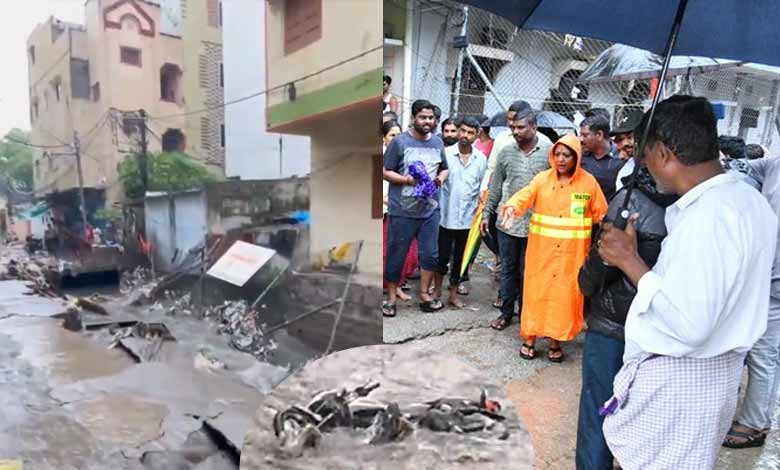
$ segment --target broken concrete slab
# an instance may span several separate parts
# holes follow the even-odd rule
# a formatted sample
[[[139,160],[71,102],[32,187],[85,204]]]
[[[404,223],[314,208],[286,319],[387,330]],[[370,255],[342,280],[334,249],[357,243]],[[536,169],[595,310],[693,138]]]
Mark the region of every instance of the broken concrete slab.
[[[66,312],[67,304],[60,299],[45,298],[34,295],[30,295],[32,292],[25,282],[14,280],[0,281],[0,290],[3,294],[2,296],[3,300],[0,306],[0,319],[12,316],[47,317],[52,317]]]
[[[75,300],[75,305],[85,310],[102,315],[106,316],[110,315],[108,311],[99,303],[89,299],[82,297],[80,297]]]
[[[235,412],[228,408],[216,418],[205,419],[204,424],[211,433],[218,433],[231,450],[236,456],[240,455],[244,439],[252,424],[252,416]]]

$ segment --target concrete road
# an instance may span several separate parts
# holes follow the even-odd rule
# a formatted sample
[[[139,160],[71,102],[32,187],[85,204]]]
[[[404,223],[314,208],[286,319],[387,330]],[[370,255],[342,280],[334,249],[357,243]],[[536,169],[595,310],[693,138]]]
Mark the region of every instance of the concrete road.
[[[384,321],[384,341],[401,345],[408,343],[455,355],[477,366],[495,380],[507,387],[507,393],[527,425],[536,453],[536,468],[543,470],[570,470],[575,468],[574,461],[578,406],[581,382],[582,335],[563,347],[568,359],[562,364],[552,364],[543,357],[533,361],[519,359],[518,351],[521,344],[517,322],[501,333],[489,328],[488,322],[497,316],[497,311],[491,306],[498,287],[486,267],[487,261],[480,255],[477,266],[472,274],[471,295],[465,298],[469,305],[463,310],[446,309],[432,314],[420,313],[415,300],[399,307],[398,317]],[[772,432],[764,448],[741,450],[721,449],[717,470],[780,470],[780,429]],[[545,355],[547,346],[542,340],[536,353]],[[780,428],[780,409],[775,416],[775,428]]]

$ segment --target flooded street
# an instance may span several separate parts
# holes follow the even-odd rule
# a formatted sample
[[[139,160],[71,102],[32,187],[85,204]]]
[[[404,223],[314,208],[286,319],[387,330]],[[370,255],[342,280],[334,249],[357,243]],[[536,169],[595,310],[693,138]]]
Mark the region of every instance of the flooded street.
[[[289,367],[258,362],[254,357],[231,348],[226,337],[218,335],[214,323],[189,317],[169,317],[162,308],[129,307],[116,289],[99,289],[106,298],[103,305],[116,319],[164,322],[177,341],[164,341],[155,357],[140,363],[122,347],[108,348],[114,338],[106,327],[76,332],[65,330],[61,316],[67,309],[66,301],[30,296],[24,282],[0,280],[0,460],[22,461],[25,469],[99,470],[112,469],[191,469],[232,470],[238,468],[238,452],[245,433],[263,395],[288,374]],[[304,361],[314,353],[312,349],[280,332],[278,361],[292,364]],[[82,322],[106,321],[106,317],[82,312]]]

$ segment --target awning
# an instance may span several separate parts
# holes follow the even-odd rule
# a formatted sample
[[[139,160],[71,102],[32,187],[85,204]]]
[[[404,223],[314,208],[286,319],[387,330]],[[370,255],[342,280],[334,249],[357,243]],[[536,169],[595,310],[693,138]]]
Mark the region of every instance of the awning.
[[[47,213],[49,209],[48,202],[43,201],[30,208],[17,214],[17,218],[25,220],[28,220],[39,217]]]

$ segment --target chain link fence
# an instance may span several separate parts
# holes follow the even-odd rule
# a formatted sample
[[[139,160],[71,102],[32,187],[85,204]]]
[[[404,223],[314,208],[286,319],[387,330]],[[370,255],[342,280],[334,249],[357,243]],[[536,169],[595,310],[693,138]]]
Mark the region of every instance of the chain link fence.
[[[587,111],[596,108],[604,108],[611,114],[613,126],[628,110],[647,109],[658,82],[646,77],[634,78],[630,75],[599,76],[597,80],[582,80],[581,76],[613,43],[558,33],[522,30],[503,18],[450,0],[413,0],[408,30],[413,38],[406,46],[411,52],[411,86],[407,88],[409,96],[394,93],[403,105],[420,98],[428,99],[441,108],[444,116],[459,115],[494,115],[503,111],[515,100],[525,100],[538,110],[554,111],[571,122],[569,128],[574,129]],[[678,68],[664,86],[664,95],[689,94],[706,97],[716,105],[720,134],[740,136],[747,142],[765,145],[775,154],[780,153],[780,125],[777,114],[780,78],[780,68],[723,61],[712,61],[715,66]],[[399,0],[391,0],[394,6],[409,11],[408,6]],[[621,58],[613,56],[611,66]],[[459,41],[458,36],[465,36],[467,41]]]

